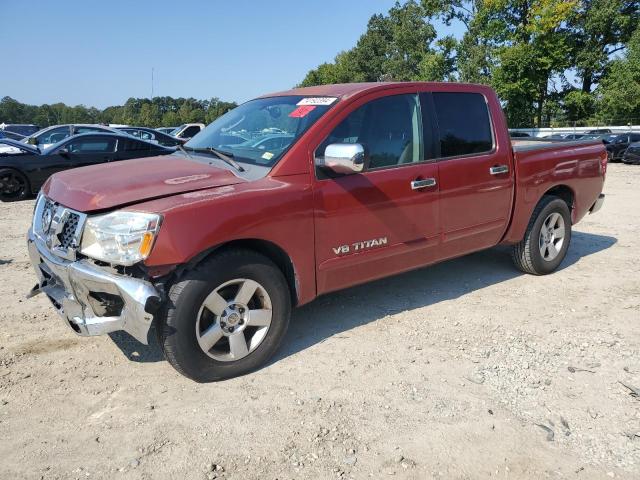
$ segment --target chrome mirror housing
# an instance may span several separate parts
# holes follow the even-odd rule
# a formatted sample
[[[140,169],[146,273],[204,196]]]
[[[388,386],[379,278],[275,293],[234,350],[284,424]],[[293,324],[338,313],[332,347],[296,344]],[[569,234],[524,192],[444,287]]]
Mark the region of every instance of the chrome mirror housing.
[[[318,165],[329,169],[338,174],[347,174],[360,173],[366,170],[368,163],[368,157],[362,144],[339,143],[335,143],[327,146],[324,153],[324,159],[320,159]]]

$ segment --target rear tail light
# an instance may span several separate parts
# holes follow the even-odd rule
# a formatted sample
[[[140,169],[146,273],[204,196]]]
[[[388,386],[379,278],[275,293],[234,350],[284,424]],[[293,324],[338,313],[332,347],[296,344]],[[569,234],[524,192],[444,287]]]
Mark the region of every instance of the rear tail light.
[[[607,176],[606,175],[607,166],[608,160],[608,156],[607,152],[602,152],[600,158],[600,171],[603,177]]]

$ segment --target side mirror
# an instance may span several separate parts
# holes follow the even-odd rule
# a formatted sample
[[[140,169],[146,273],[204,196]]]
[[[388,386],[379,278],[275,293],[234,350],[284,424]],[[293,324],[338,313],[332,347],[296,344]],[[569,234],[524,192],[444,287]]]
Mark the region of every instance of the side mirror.
[[[360,144],[338,143],[327,145],[324,154],[324,159],[317,163],[318,165],[329,169],[338,174],[347,174],[362,173],[368,167],[369,159],[364,147]]]
[[[70,151],[66,148],[61,148],[56,152],[60,155],[64,157],[70,156],[69,155]]]
[[[37,137],[29,137],[27,141],[28,144],[33,145],[38,145],[39,142]]]

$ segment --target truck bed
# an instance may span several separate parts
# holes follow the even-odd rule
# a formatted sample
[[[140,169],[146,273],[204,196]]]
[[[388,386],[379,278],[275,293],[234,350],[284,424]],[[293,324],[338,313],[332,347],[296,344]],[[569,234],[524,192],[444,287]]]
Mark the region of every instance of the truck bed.
[[[514,151],[518,152],[542,149],[557,148],[563,148],[576,147],[594,144],[602,144],[601,140],[579,140],[544,139],[530,138],[512,138],[511,141]]]

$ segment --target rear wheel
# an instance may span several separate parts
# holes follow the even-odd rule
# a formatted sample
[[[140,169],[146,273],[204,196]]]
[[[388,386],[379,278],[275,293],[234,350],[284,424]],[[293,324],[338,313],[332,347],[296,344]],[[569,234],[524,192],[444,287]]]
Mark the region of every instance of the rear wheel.
[[[5,202],[21,200],[25,199],[29,194],[29,183],[26,177],[18,171],[13,169],[0,169],[0,200]]]
[[[548,274],[556,270],[565,257],[568,249],[571,237],[571,218],[569,208],[565,201],[555,196],[544,196],[534,210],[523,240],[519,243],[513,246],[512,255],[515,264],[522,272],[538,275]]]
[[[199,382],[208,382],[244,374],[261,366],[275,353],[287,330],[291,307],[291,299],[287,283],[281,271],[267,258],[255,252],[246,250],[235,250],[221,253],[199,266],[171,287],[164,321],[158,330],[166,358],[179,372]]]

